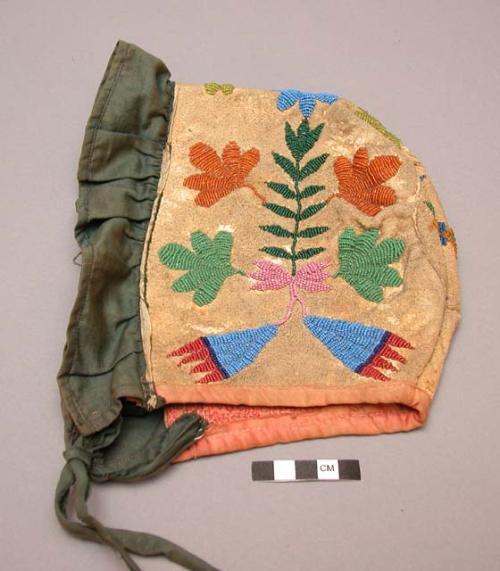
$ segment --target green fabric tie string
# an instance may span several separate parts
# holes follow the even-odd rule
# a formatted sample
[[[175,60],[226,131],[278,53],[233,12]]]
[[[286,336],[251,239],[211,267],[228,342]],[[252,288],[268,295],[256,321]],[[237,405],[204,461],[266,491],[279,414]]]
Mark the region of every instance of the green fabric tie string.
[[[55,498],[55,508],[58,519],[63,528],[73,535],[84,540],[108,545],[118,553],[130,571],[141,571],[140,567],[135,563],[130,554],[145,556],[163,556],[191,571],[218,571],[216,568],[172,542],[155,535],[146,533],[106,527],[88,512],[87,505],[91,482],[89,474],[93,458],[93,451],[82,446],[84,440],[80,438],[75,445],[65,451],[66,464],[63,469],[57,486]],[[197,423],[190,422],[180,436],[176,432],[155,463],[156,469],[148,473],[143,473],[140,477],[145,477],[154,473],[168,464],[171,460],[194,442],[203,432],[206,424],[200,419]],[[67,514],[68,496],[74,487],[74,502],[76,515],[82,523],[70,520]],[[166,437],[169,440],[169,430]]]
[[[141,332],[140,299],[141,264],[146,246],[145,242],[160,178],[162,160],[172,113],[175,87],[166,64],[135,46],[121,41],[116,45],[104,73],[85,131],[78,171],[79,190],[75,236],[81,251],[81,267],[78,291],[68,326],[66,343],[58,378],[65,424],[66,464],[61,474],[55,498],[55,509],[61,525],[76,537],[112,547],[120,556],[130,571],[140,571],[131,555],[162,556],[192,571],[215,571],[213,567],[173,543],[153,535],[105,527],[87,511],[87,502],[91,481],[134,481],[159,472],[204,432],[206,422],[197,415],[185,415],[167,429],[164,423],[164,403],[146,377],[146,362]],[[67,513],[68,498],[73,489],[77,521],[70,520]]]

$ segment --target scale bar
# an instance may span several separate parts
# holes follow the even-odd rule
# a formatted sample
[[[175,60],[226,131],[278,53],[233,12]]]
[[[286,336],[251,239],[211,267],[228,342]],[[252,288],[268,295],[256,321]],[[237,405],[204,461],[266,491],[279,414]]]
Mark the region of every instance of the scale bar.
[[[300,481],[321,481],[326,480],[330,481],[345,480],[361,480],[360,466],[358,460],[350,459],[317,459],[313,460],[286,460],[252,461],[252,481],[279,481],[283,482]]]

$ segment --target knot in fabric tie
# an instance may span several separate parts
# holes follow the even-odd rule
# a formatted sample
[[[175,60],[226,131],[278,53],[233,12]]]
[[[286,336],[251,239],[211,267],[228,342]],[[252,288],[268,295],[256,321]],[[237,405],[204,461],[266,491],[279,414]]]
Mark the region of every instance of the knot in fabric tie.
[[[64,451],[63,455],[65,459],[68,463],[72,460],[76,459],[80,460],[88,469],[91,465],[92,461],[92,452],[81,447],[76,445]]]

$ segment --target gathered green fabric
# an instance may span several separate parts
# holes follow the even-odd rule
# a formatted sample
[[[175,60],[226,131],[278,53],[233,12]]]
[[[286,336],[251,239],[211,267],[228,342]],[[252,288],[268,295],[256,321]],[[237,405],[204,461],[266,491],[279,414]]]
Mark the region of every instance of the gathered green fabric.
[[[139,300],[140,268],[148,226],[157,191],[163,153],[171,117],[174,87],[169,71],[162,62],[131,44],[118,42],[107,66],[86,129],[78,171],[79,189],[75,235],[81,250],[82,263],[77,296],[70,318],[62,363],[58,375],[65,429],[65,464],[56,490],[55,507],[58,520],[67,531],[82,539],[108,545],[117,552],[131,571],[140,571],[131,555],[163,556],[193,571],[217,571],[213,567],[175,544],[154,535],[106,527],[88,512],[86,504],[91,481],[132,481],[154,475],[167,467],[173,459],[203,434],[207,423],[197,414],[185,414],[169,428],[165,427],[161,398],[149,402],[148,383],[144,380],[145,361],[141,336]],[[68,514],[68,500],[74,489],[75,513],[80,522],[72,521]]]
[[[217,571],[217,569],[174,543],[152,534],[106,527],[88,512],[86,504],[90,489],[90,479],[94,455],[116,445],[121,438],[128,448],[132,445],[137,451],[145,444],[144,432],[137,439],[135,430],[121,435],[112,426],[110,430],[104,430],[94,436],[85,437],[80,436],[71,448],[67,449],[64,455],[67,461],[60,478],[56,491],[55,504],[56,514],[60,523],[67,531],[83,540],[106,544],[113,548],[120,556],[130,571],[140,571],[140,568],[132,558],[130,554],[145,556],[163,556],[191,571]],[[204,432],[204,421],[197,415],[185,414],[167,430],[163,425],[162,449],[152,457],[149,464],[137,464],[129,468],[129,474],[107,475],[108,478],[130,480],[150,476],[164,467]],[[70,520],[67,513],[68,495],[74,487],[74,501],[76,514],[81,523]],[[158,416],[160,411],[151,414]]]
[[[82,264],[77,298],[71,314],[63,360],[58,376],[63,402],[80,434],[91,434],[109,425],[120,414],[122,397],[145,400],[141,382],[145,366],[140,330],[139,299],[140,267],[145,238],[157,189],[163,152],[170,120],[174,87],[168,70],[162,62],[132,45],[119,41],[111,57],[101,84],[87,125],[78,169],[79,193],[77,204],[78,219],[75,234],[80,247]]]

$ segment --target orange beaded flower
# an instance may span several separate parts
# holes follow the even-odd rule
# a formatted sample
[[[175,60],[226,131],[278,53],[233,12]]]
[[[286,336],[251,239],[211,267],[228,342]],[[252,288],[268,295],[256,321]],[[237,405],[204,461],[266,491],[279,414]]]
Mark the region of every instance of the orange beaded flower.
[[[361,148],[355,153],[352,163],[347,157],[341,156],[334,162],[334,171],[339,181],[339,197],[349,202],[367,215],[374,216],[384,207],[396,203],[395,191],[388,186],[381,184],[396,175],[401,164],[400,159],[396,156],[385,155],[376,157],[369,161],[367,148]]]
[[[265,200],[254,187],[246,183],[246,179],[251,171],[260,160],[260,154],[257,148],[252,148],[242,153],[237,143],[231,140],[224,148],[220,158],[213,148],[206,144],[201,142],[194,144],[190,149],[189,155],[191,164],[201,170],[201,173],[188,176],[184,181],[184,186],[200,192],[195,199],[195,203],[208,208],[238,188],[246,187],[252,190],[260,199]]]

